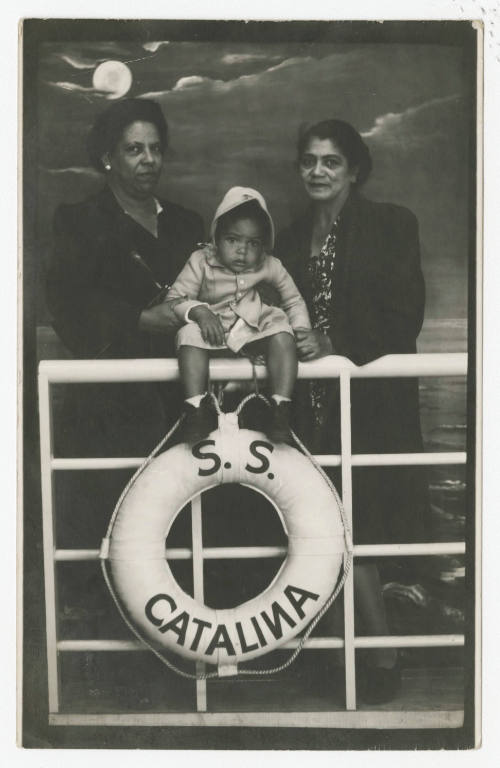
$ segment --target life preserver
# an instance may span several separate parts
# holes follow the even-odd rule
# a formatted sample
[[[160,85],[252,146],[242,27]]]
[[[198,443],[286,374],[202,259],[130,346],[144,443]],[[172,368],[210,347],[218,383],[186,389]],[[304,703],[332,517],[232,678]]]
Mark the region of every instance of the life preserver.
[[[179,444],[152,460],[128,491],[118,511],[110,537],[105,540],[113,587],[127,615],[140,634],[156,649],[169,649],[189,659],[230,667],[262,655],[282,645],[306,627],[330,597],[338,578],[345,549],[344,531],[339,504],[328,485],[309,460],[298,451],[286,445],[274,445],[261,433],[238,428],[236,414],[226,414],[216,431],[195,446]],[[216,610],[199,603],[181,589],[175,580],[165,557],[165,538],[178,512],[201,492],[225,483],[239,483],[258,490],[275,505],[288,536],[288,554],[271,584],[258,596],[232,609]]]

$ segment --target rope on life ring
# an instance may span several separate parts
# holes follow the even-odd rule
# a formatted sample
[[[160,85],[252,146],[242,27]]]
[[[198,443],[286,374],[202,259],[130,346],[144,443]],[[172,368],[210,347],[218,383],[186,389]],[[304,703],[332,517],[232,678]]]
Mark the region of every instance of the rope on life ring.
[[[281,671],[294,661],[314,628],[340,592],[352,565],[352,543],[349,527],[336,489],[317,462],[293,433],[294,440],[302,453],[286,445],[275,446],[261,433],[238,428],[238,415],[249,400],[258,398],[269,404],[261,394],[249,394],[234,413],[222,414],[215,398],[214,403],[219,415],[219,427],[206,439],[191,447],[183,442],[157,456],[181,423],[181,417],[145,460],[124,489],[115,507],[100,551],[101,565],[106,583],[123,619],[134,635],[165,664],[179,675],[194,679],[206,679],[227,675],[264,675]],[[289,538],[288,554],[271,584],[258,596],[232,609],[216,610],[203,605],[184,592],[175,581],[165,556],[165,538],[179,511],[201,492],[225,483],[239,483],[255,489],[268,498],[278,510]],[[237,665],[276,649],[302,632],[298,645],[284,663],[271,669],[253,669]],[[193,675],[179,668],[164,656],[164,650],[173,651],[187,659],[217,665],[217,670]]]

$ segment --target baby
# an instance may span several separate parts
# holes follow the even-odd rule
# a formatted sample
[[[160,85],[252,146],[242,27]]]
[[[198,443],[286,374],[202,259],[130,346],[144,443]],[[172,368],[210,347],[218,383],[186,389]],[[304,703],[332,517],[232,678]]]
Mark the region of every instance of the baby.
[[[211,228],[212,243],[193,253],[167,294],[166,301],[175,300],[174,311],[184,324],[176,336],[180,373],[185,395],[184,439],[190,444],[202,440],[214,428],[211,401],[207,397],[209,354],[215,350],[228,350],[252,357],[263,355],[266,361],[272,407],[265,431],[271,441],[278,443],[290,440],[289,411],[297,373],[297,358],[294,330],[311,327],[306,305],[292,279],[279,260],[270,255],[274,244],[274,225],[262,194],[250,188],[233,187],[226,193],[215,214]],[[256,287],[263,282],[274,286],[280,297],[280,307],[265,305]]]

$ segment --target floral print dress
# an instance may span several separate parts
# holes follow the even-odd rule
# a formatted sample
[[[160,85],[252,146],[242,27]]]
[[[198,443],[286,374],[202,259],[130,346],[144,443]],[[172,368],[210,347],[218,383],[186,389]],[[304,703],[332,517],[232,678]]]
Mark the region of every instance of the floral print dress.
[[[328,336],[331,330],[332,306],[334,297],[334,276],[337,238],[338,234],[339,217],[337,217],[332,226],[319,253],[311,257],[308,266],[309,275],[312,291],[311,321],[314,329],[320,330]],[[325,406],[329,382],[313,381],[310,385],[310,393],[315,425],[319,427],[323,425],[325,418]]]

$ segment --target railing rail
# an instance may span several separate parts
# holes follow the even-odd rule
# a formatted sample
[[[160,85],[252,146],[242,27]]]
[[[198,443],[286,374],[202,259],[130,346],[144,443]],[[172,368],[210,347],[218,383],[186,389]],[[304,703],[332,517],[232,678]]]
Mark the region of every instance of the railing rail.
[[[463,353],[421,353],[416,355],[404,354],[387,355],[363,366],[357,366],[346,358],[332,355],[307,363],[299,363],[298,379],[335,378],[348,371],[350,378],[373,378],[443,376],[462,376],[467,374],[467,355]],[[40,362],[39,373],[50,383],[75,383],[165,381],[178,379],[178,365],[175,359],[154,359],[60,360],[48,360]],[[239,380],[253,380],[253,365],[246,359],[221,359],[210,360],[210,377],[212,381]],[[257,379],[266,379],[266,366],[256,366]]]
[[[176,359],[41,361],[39,368],[39,388],[42,488],[49,694],[49,706],[52,722],[56,722],[59,711],[59,681],[58,652],[81,650],[141,650],[135,641],[101,640],[59,640],[57,634],[56,562],[87,561],[98,559],[98,549],[56,549],[53,475],[54,471],[135,468],[144,460],[139,457],[111,458],[53,457],[51,384],[169,381],[179,379]],[[299,379],[340,378],[341,454],[316,456],[322,466],[341,466],[343,502],[347,517],[352,522],[352,466],[442,465],[465,464],[467,455],[462,451],[400,454],[351,454],[350,381],[354,378],[373,378],[465,376],[467,372],[467,355],[460,353],[442,354],[389,355],[359,368],[344,357],[330,356],[314,362],[299,364]],[[344,648],[346,675],[346,709],[356,709],[355,684],[355,652],[356,648],[460,646],[464,641],[463,635],[435,635],[356,637],[354,631],[354,598],[352,571],[344,587],[344,638],[315,637],[308,640],[304,649]],[[203,560],[248,557],[284,557],[286,547],[203,547],[201,535],[201,504],[199,498],[192,503],[193,542],[191,548],[166,549],[166,557],[174,559],[192,559],[196,599],[203,601]],[[354,545],[354,557],[462,554],[466,551],[464,542]],[[210,376],[212,381],[253,379],[253,368],[248,360],[213,359],[210,363]],[[206,713],[207,705],[206,681],[197,681],[197,711]],[[258,366],[255,371],[258,379],[266,378],[266,367]],[[286,647],[294,647],[296,641],[291,641]],[[167,714],[160,724],[169,722]],[[273,713],[283,718],[285,713]]]

